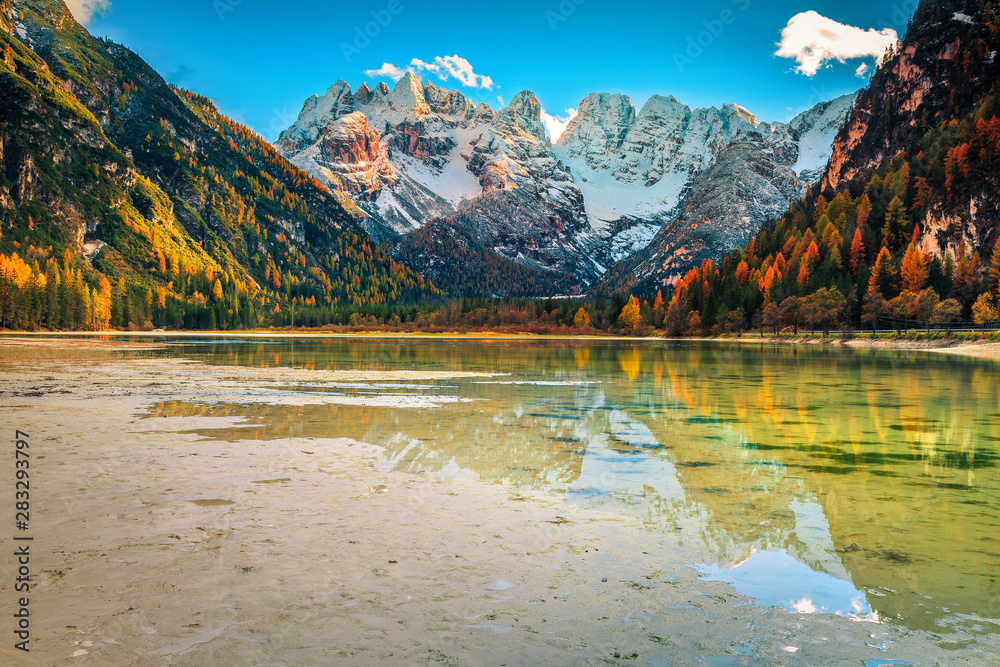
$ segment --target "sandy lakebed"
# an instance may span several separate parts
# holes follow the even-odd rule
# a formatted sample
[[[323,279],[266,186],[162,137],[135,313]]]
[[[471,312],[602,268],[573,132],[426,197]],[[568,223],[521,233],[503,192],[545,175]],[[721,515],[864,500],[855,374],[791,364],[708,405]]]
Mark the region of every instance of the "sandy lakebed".
[[[209,429],[239,427],[238,419],[150,417],[149,407],[164,399],[269,401],[267,388],[289,373],[320,380],[352,378],[344,372],[210,366],[145,354],[140,342],[0,338],[0,407],[7,453],[0,492],[7,501],[0,583],[4,610],[16,609],[13,511],[16,428],[30,435],[31,523],[30,654],[14,649],[16,621],[8,610],[0,623],[0,653],[7,664],[184,665],[879,665],[901,660],[914,665],[1000,665],[1000,643],[994,634],[977,638],[912,631],[897,625],[759,606],[726,584],[702,580],[691,564],[711,560],[691,535],[653,530],[638,517],[566,503],[557,495],[482,483],[472,475],[412,474],[388,470],[380,447],[345,439],[219,440],[200,435]],[[939,647],[946,642],[969,644],[958,651]]]

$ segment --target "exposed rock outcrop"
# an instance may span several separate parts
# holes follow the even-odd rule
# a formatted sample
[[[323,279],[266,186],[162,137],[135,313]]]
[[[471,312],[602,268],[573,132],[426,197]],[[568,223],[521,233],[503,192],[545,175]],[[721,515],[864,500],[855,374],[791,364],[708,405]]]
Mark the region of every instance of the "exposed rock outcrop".
[[[653,96],[638,113],[627,96],[593,93],[582,100],[578,112],[554,146],[547,134],[539,100],[530,90],[519,93],[497,113],[484,104],[474,106],[460,91],[445,90],[408,72],[390,89],[383,83],[373,90],[365,83],[353,95],[345,82],[337,82],[324,96],[307,99],[296,123],[282,134],[276,146],[293,162],[332,189],[352,198],[366,217],[362,222],[377,240],[396,240],[438,217],[462,226],[463,235],[498,255],[531,268],[574,274],[584,287],[597,279],[615,262],[645,249],[665,224],[677,221],[691,191],[731,146],[745,145],[728,157],[724,176],[740,178],[738,160],[747,160],[745,181],[758,188],[746,197],[756,203],[749,210],[734,202],[729,210],[721,203],[710,211],[719,233],[705,236],[725,243],[709,251],[717,255],[728,248],[729,239],[745,236],[720,232],[727,225],[754,230],[770,212],[787,207],[789,187],[801,195],[818,164],[825,166],[833,136],[853,100],[850,96],[819,106],[788,124],[759,122],[749,111],[735,104],[693,110],[672,97]],[[758,173],[771,173],[778,182],[770,183]],[[758,163],[766,163],[776,168],[754,171]],[[367,133],[363,132],[359,114],[367,120]]]

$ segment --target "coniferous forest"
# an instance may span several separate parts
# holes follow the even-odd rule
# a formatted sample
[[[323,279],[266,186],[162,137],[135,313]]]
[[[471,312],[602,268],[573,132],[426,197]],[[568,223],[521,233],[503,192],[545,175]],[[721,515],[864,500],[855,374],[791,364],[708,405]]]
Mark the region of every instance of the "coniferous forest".
[[[1000,243],[993,195],[1000,185],[1000,88],[982,89],[983,63],[993,66],[1000,21],[989,2],[974,9],[976,30],[952,21],[937,3],[923,3],[914,20],[922,30],[888,51],[867,92],[870,138],[845,127],[839,139],[875,155],[833,186],[819,183],[744,246],[651,288],[622,288],[613,299],[586,298],[572,276],[521,264],[483,249],[448,220],[435,219],[396,244],[378,245],[358,223],[360,212],[351,200],[324,187],[249,128],[220,113],[210,99],[169,84],[128,48],[90,35],[58,0],[30,0],[17,5],[0,2],[0,328],[20,330],[234,329],[297,326],[417,330],[484,329],[702,335],[742,331],[951,329],[969,323],[988,328],[1000,319]],[[936,75],[953,83],[947,96],[925,101],[926,109],[905,120],[879,93],[900,87],[897,72],[911,66],[916,46],[931,33],[949,55],[936,63]],[[875,145],[881,131],[891,152]],[[537,299],[558,293],[576,298]]]

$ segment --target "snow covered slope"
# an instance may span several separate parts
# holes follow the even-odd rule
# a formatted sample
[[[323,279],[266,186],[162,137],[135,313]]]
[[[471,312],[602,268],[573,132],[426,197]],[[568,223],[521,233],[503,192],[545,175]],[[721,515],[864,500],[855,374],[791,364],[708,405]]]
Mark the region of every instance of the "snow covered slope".
[[[819,178],[831,154],[833,141],[855,97],[851,94],[819,105],[795,118],[791,123],[762,123],[744,108],[729,103],[721,108],[691,109],[672,97],[653,96],[637,114],[627,96],[593,93],[581,101],[578,113],[552,149],[572,172],[585,197],[586,212],[594,229],[611,229],[611,255],[618,261],[646,247],[661,227],[676,218],[699,176],[715,164],[721,154],[732,145],[744,144],[751,149],[733,154],[752,158],[754,148],[777,164],[792,167],[800,191]],[[763,211],[785,203],[786,175],[781,175],[782,188],[762,190]],[[735,218],[719,222],[744,223]],[[727,178],[734,170],[726,169]]]
[[[759,122],[749,111],[735,104],[693,110],[672,97],[653,96],[638,113],[627,96],[595,93],[581,100],[579,110],[555,145],[547,138],[538,101],[529,90],[518,94],[498,113],[483,104],[474,105],[459,91],[445,90],[408,73],[391,89],[383,82],[371,90],[366,83],[353,92],[347,83],[339,80],[323,95],[307,99],[296,121],[275,144],[293,162],[334,191],[356,203],[366,217],[362,222],[377,240],[395,240],[440,217],[462,227],[464,236],[486,249],[526,267],[576,275],[584,287],[600,277],[612,264],[642,251],[667,224],[675,221],[701,177],[711,172],[738,179],[742,164],[759,187],[746,195],[762,201],[732,211],[729,220],[724,202],[712,206],[716,224],[753,228],[765,220],[757,217],[787,204],[788,191],[802,192],[828,158],[835,134],[853,99],[853,95],[820,105],[787,124]],[[722,154],[737,144],[744,148],[730,153],[725,169],[710,171]],[[761,159],[784,169],[760,169]],[[774,185],[759,174],[774,173]]]
[[[812,109],[797,116],[789,124],[792,130],[798,133],[799,157],[791,169],[803,180],[813,183],[820,179],[832,155],[834,141],[854,105],[857,95],[846,95],[818,105]]]

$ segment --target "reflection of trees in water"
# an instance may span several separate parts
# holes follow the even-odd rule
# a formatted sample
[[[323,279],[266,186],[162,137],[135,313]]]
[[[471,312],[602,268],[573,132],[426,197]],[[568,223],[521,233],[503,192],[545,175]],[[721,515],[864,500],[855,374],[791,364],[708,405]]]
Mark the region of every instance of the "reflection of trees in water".
[[[884,615],[903,614],[912,625],[932,627],[941,607],[993,617],[1000,615],[1000,592],[995,577],[999,554],[983,538],[995,532],[997,503],[998,459],[993,443],[1000,442],[997,376],[982,363],[872,354],[848,354],[782,349],[759,354],[742,349],[711,349],[669,354],[661,361],[664,376],[660,414],[632,413],[644,421],[662,442],[683,443],[671,449],[685,490],[712,516],[706,536],[719,542],[729,539],[736,545],[781,547],[802,553],[806,545],[795,545],[794,515],[787,509],[795,498],[816,497],[822,505],[836,550],[858,548],[840,556],[857,586],[886,587],[900,592],[869,600]],[[782,471],[763,486],[755,481],[762,465]],[[644,368],[651,368],[654,383],[658,360],[654,354]]]
[[[267,346],[216,346],[213,363],[329,369],[491,371],[534,380],[593,380],[603,384],[573,387],[461,384],[461,395],[485,400],[422,410],[333,406],[206,406],[163,403],[156,412],[197,416],[247,416],[261,425],[204,435],[229,438],[347,437],[384,446],[390,459],[399,456],[397,470],[437,469],[449,460],[493,483],[569,487],[579,478],[585,451],[601,438],[622,461],[658,458],[673,463],[685,500],[658,498],[664,487],[653,480],[613,501],[668,529],[683,524],[730,564],[744,560],[752,548],[784,548],[814,569],[835,572],[839,560],[858,587],[887,587],[900,593],[868,598],[884,617],[903,614],[911,625],[928,628],[942,608],[1000,617],[1000,590],[992,579],[1000,558],[989,539],[999,522],[996,442],[1000,442],[1000,384],[991,365],[891,353],[863,353],[791,348],[623,346],[612,344],[492,341],[481,345],[436,339],[429,341],[344,341]],[[819,546],[799,535],[793,503],[813,499],[823,508],[832,543]],[[612,409],[646,426],[662,448],[643,447],[610,438]]]
[[[227,440],[249,439],[266,441],[290,438],[347,438],[384,447],[388,459],[395,461],[395,469],[411,472],[439,470],[453,459],[457,466],[473,471],[488,482],[529,487],[569,485],[577,478],[587,444],[580,436],[580,431],[607,430],[592,422],[605,418],[603,412],[589,409],[590,389],[574,387],[545,387],[546,391],[559,394],[562,398],[543,413],[537,404],[522,404],[519,395],[538,392],[539,387],[492,386],[488,389],[472,387],[465,395],[476,399],[488,393],[492,398],[463,404],[447,404],[435,409],[389,409],[382,407],[327,405],[286,406],[253,403],[212,405],[186,401],[165,401],[153,407],[155,416],[224,417],[243,417],[253,425],[238,428],[197,430],[200,435]]]

